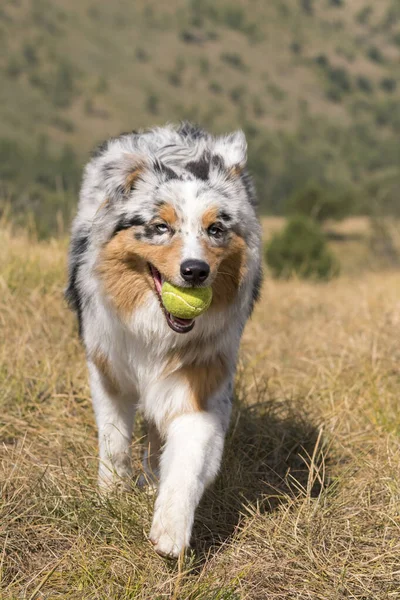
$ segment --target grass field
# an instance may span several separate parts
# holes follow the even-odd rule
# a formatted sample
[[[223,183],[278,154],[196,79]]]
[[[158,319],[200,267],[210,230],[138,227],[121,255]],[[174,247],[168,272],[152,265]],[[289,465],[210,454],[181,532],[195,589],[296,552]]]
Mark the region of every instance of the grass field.
[[[388,600],[400,597],[400,405],[400,271],[357,267],[366,252],[361,239],[333,245],[343,257],[344,267],[340,278],[324,284],[266,279],[261,301],[245,331],[237,380],[235,408],[220,477],[206,496],[197,514],[193,549],[179,565],[156,556],[147,539],[154,497],[137,489],[106,501],[96,492],[96,434],[89,394],[84,354],[78,340],[76,325],[63,300],[67,239],[37,242],[5,225],[0,229],[0,445],[1,469],[0,540],[0,599],[94,599],[298,600]],[[140,423],[133,443],[135,466],[140,474]],[[265,221],[267,234],[274,225]]]

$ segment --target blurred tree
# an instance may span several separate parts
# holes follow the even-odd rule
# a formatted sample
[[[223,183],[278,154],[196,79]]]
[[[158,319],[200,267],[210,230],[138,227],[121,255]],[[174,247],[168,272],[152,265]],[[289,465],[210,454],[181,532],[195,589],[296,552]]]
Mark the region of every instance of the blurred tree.
[[[274,277],[281,278],[289,278],[295,274],[303,278],[328,279],[338,274],[339,270],[339,264],[337,260],[327,247],[326,239],[318,225],[310,218],[303,216],[296,216],[289,220],[283,231],[275,234],[267,246],[266,251],[266,260]]]
[[[354,197],[349,193],[334,192],[325,188],[314,182],[309,182],[302,188],[294,192],[287,202],[286,212],[290,215],[303,215],[312,218],[319,222],[331,219],[339,220],[351,215],[355,207]]]

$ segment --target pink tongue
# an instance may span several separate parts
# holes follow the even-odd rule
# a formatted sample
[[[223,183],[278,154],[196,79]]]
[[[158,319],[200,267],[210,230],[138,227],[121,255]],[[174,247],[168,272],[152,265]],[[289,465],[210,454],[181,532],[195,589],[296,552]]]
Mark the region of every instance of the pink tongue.
[[[189,324],[194,320],[192,319],[184,319],[176,317],[172,315],[171,314],[171,319],[175,322],[181,325],[185,326]]]

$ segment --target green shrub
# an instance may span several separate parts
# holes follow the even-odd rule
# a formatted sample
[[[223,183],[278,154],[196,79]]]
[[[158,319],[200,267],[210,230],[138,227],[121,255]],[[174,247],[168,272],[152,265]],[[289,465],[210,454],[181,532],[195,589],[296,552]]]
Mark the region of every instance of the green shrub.
[[[368,50],[367,52],[367,56],[373,61],[377,63],[384,63],[384,57],[382,53],[379,48],[375,46],[371,46]]]
[[[397,46],[400,46],[400,31],[394,34],[392,38],[392,42]]]
[[[303,278],[328,279],[338,274],[339,270],[339,265],[337,260],[328,248],[325,237],[318,225],[312,219],[302,216],[297,216],[289,220],[283,231],[275,234],[267,246],[266,251],[266,257],[267,263],[274,277],[279,278],[288,278],[295,274]]]
[[[380,85],[381,87],[385,92],[392,93],[396,90],[397,86],[397,82],[394,78],[390,77],[386,77],[381,80]]]
[[[135,52],[135,56],[138,61],[143,63],[148,62],[150,58],[146,50],[141,47],[137,47]]]
[[[334,87],[329,87],[326,92],[326,98],[332,102],[339,103],[341,102],[343,98],[343,94],[338,88]]]
[[[228,64],[232,67],[242,71],[246,71],[247,67],[244,63],[241,57],[238,53],[234,52],[225,52],[221,53],[221,60]]]
[[[238,85],[233,88],[230,92],[230,96],[232,101],[236,104],[240,104],[243,100],[246,93],[246,88],[242,85]]]
[[[158,95],[154,92],[150,92],[147,96],[145,103],[146,108],[147,112],[153,115],[157,115],[159,112],[159,104],[160,100]]]
[[[209,89],[212,93],[216,94],[220,94],[223,90],[223,89],[220,83],[216,81],[211,81],[209,85]]]
[[[226,6],[223,17],[225,23],[229,28],[240,31],[241,30],[245,30],[246,26],[245,12],[241,7],[237,6]]]
[[[16,57],[11,56],[6,67],[6,72],[9,77],[14,78],[18,77],[22,71],[22,67],[20,63]]]
[[[272,97],[275,101],[279,102],[283,101],[286,97],[287,95],[285,91],[280,87],[279,86],[274,84],[275,83],[270,83],[268,84],[267,85],[267,90],[268,92]]]
[[[372,6],[368,5],[364,7],[356,14],[356,19],[359,23],[363,25],[368,24],[370,18],[373,12]]]
[[[384,126],[392,128],[394,132],[398,134],[400,131],[400,106],[396,99],[390,99],[381,102],[374,107],[375,111],[375,119],[376,123],[380,126]]]
[[[57,129],[66,133],[72,133],[75,129],[75,127],[74,122],[61,116],[60,114],[56,114],[55,116],[51,118],[50,123]]]
[[[330,67],[327,72],[327,74],[332,85],[344,92],[351,92],[351,80],[349,75],[345,68],[341,67]]]
[[[176,87],[181,87],[183,80],[183,76],[185,69],[186,65],[185,60],[181,57],[177,57],[174,68],[167,73],[167,77],[170,84]]]
[[[302,188],[294,192],[287,202],[287,213],[290,215],[301,215],[312,218],[319,222],[322,222],[328,219],[340,220],[352,214],[354,206],[354,200],[350,193],[335,193],[321,186],[314,182],[309,182]]]
[[[54,75],[54,77],[49,85],[52,99],[54,105],[59,108],[65,108],[69,106],[77,92],[75,73],[74,68],[68,63],[63,61],[60,62]]]
[[[265,113],[265,108],[259,96],[258,95],[253,97],[253,108],[254,114],[256,118],[261,118]]]
[[[34,46],[30,43],[25,43],[23,47],[23,54],[25,61],[29,67],[33,67],[34,66],[38,63],[38,59],[37,52]]]
[[[293,41],[290,45],[290,50],[291,50],[293,54],[301,54],[303,46],[301,42],[297,41]]]
[[[311,15],[312,15],[314,11],[313,0],[301,0],[300,4],[302,9],[306,14]]]
[[[101,76],[100,76],[96,85],[95,90],[98,94],[102,94],[106,93],[109,89],[109,85],[107,80],[105,76],[103,75]]]
[[[320,54],[315,57],[315,61],[317,65],[323,68],[327,68],[329,65],[329,61],[328,57],[324,54]]]
[[[210,64],[208,58],[204,57],[201,57],[199,60],[199,65],[200,71],[202,75],[206,75],[209,73],[210,69]]]
[[[368,77],[363,75],[359,75],[356,80],[357,85],[360,90],[361,91],[365,93],[370,94],[373,92],[373,85],[371,81]]]

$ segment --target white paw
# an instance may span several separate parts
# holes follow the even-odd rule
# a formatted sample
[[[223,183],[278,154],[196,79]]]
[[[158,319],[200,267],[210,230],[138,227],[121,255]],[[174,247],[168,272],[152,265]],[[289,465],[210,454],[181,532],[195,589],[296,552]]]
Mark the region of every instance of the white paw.
[[[98,478],[98,486],[101,494],[108,495],[120,491],[128,491],[132,489],[132,473],[129,469],[122,473],[118,473],[110,468],[107,468],[102,465],[100,466]]]
[[[189,545],[190,533],[190,529],[184,526],[184,524],[181,519],[175,519],[161,518],[158,513],[162,512],[157,510],[154,516],[149,538],[152,543],[153,543],[155,551],[162,556],[177,558],[184,549]]]

